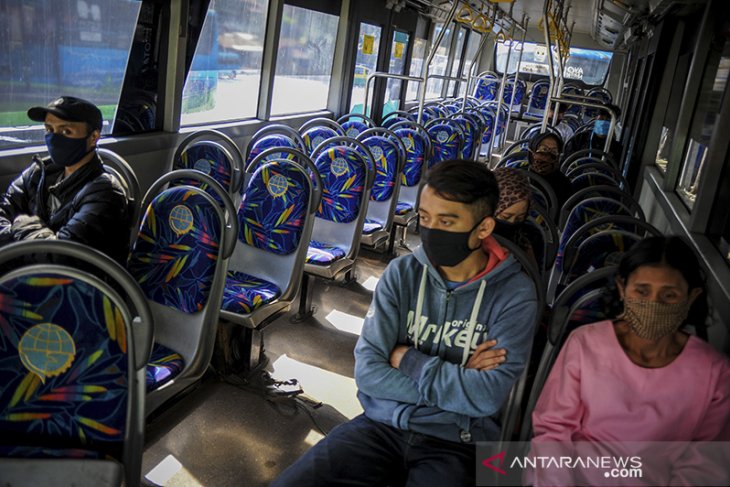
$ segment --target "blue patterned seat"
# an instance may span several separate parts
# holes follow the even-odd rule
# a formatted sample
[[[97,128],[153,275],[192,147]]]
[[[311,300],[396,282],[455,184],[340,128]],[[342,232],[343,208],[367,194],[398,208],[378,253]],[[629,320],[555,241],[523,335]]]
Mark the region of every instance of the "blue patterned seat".
[[[590,187],[608,185],[620,186],[611,176],[596,172],[590,172],[577,175],[571,181],[571,185],[573,189],[573,193]]]
[[[358,138],[359,134],[370,128],[367,124],[359,120],[350,120],[342,123],[342,127],[344,131],[346,136],[353,138]]]
[[[223,300],[222,309],[231,313],[248,314],[273,301],[281,295],[281,289],[273,283],[242,272],[230,271],[227,274]]]
[[[314,172],[314,167],[307,156],[300,161],[279,160],[248,165],[245,190],[237,215],[239,226],[238,238],[229,266],[222,305],[221,316],[225,320],[245,327],[247,334],[252,329],[263,326],[280,314],[288,310],[300,285],[306,251],[310,238],[315,205],[318,195],[313,188],[313,180],[318,187],[321,181],[315,176],[311,178],[307,171]]]
[[[323,126],[317,126],[307,129],[301,134],[305,145],[306,153],[311,156],[314,151],[314,149],[327,139],[341,135],[332,128]]]
[[[395,214],[401,216],[399,215],[404,215],[408,213],[409,212],[414,210],[414,206],[412,204],[400,201],[397,203],[396,208]]]
[[[82,462],[86,477],[75,479],[78,485],[85,483],[102,464],[85,460],[105,459],[124,466],[127,485],[134,485],[140,477],[144,416],[140,405],[144,395],[145,362],[151,348],[152,320],[142,294],[128,275],[109,258],[83,245],[59,240],[23,242],[4,247],[0,266],[14,270],[0,278],[0,444],[1,469],[22,459],[28,469],[44,469],[43,459],[61,458],[73,465],[73,458]],[[35,264],[17,264],[14,258],[34,255]]]
[[[370,151],[374,160],[375,175],[362,233],[361,243],[375,248],[387,240],[392,226],[395,209],[398,199],[403,157],[395,140],[398,136],[386,129],[378,129],[383,135],[369,135],[368,131],[362,134],[361,141]]]
[[[491,101],[496,99],[499,88],[500,80],[492,78],[486,79],[480,78],[477,82],[473,96],[477,99],[483,101]]]
[[[643,237],[623,230],[613,229],[611,230],[602,230],[587,237],[579,244],[570,262],[566,261],[564,265],[567,271],[559,284],[567,285],[579,277],[602,267],[618,265],[621,256]]]
[[[463,116],[458,116],[453,118],[453,120],[460,124],[463,135],[463,142],[459,157],[463,159],[473,159],[475,156],[474,152],[476,141],[480,140],[480,131],[481,127],[471,117]]]
[[[146,389],[150,391],[160,387],[168,382],[178,375],[184,369],[184,360],[182,356],[173,350],[160,344],[154,344],[147,367],[146,374]]]
[[[538,80],[532,85],[526,111],[523,116],[534,119],[542,117],[546,106],[549,89],[549,81],[545,80]]]
[[[439,162],[458,158],[460,153],[463,142],[463,136],[457,125],[453,122],[444,120],[444,121],[436,121],[427,128],[431,141],[433,149],[433,156],[429,162],[429,169]]]
[[[210,176],[221,184],[221,185],[230,195],[232,183],[233,156],[221,145],[212,141],[199,141],[190,145],[183,150],[179,157],[173,161],[173,170],[184,169],[193,169]],[[194,179],[185,179],[178,181],[178,184],[184,184],[203,187],[205,190],[204,184]],[[212,196],[217,199],[217,195],[213,192]]]
[[[319,253],[316,247],[308,252],[305,267],[306,272],[331,279],[343,269],[351,266],[357,253],[369,199],[368,183],[373,180],[364,156],[355,148],[348,146],[338,146],[327,149],[319,154],[314,163],[322,181],[322,197],[317,210],[311,239],[326,246],[338,247],[344,254],[334,266],[330,263],[324,265],[314,256]]]
[[[282,134],[271,134],[252,141],[248,147],[248,151],[246,161],[246,165],[250,164],[253,159],[261,153],[268,149],[284,147],[294,149],[300,149],[295,141],[291,138]],[[281,158],[292,158],[291,154],[281,152],[283,153],[273,153],[267,157],[270,160]]]
[[[153,306],[155,317],[156,362],[150,365],[149,380],[161,378],[162,382],[148,383],[147,408],[148,414],[176,393],[199,379],[205,370],[212,354],[227,258],[232,249],[233,228],[227,228],[226,216],[219,202],[224,202],[226,210],[232,217],[233,207],[229,197],[218,184],[211,183],[210,189],[218,192],[218,203],[206,192],[196,186],[178,186],[162,189],[167,182],[177,180],[176,172],[171,172],[153,184],[145,198],[146,210],[126,266],[149,300],[160,306]],[[205,178],[195,172],[189,172],[190,177]]]
[[[308,263],[313,263],[321,265],[327,265],[345,257],[345,252],[342,248],[326,243],[313,240],[310,243],[306,258]]]
[[[512,99],[512,94],[515,83],[514,77],[507,80],[503,94],[503,103],[509,106],[511,100],[513,102],[512,111],[519,111],[526,91],[526,84],[522,79],[517,80],[516,88],[514,94],[514,99]]]

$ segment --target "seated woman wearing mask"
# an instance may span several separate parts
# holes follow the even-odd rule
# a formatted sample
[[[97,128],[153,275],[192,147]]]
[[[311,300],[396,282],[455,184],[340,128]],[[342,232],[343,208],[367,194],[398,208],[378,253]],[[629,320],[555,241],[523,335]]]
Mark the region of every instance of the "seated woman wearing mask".
[[[622,257],[615,279],[618,293],[613,304],[623,304],[623,310],[614,321],[604,321],[580,327],[571,333],[556,360],[533,413],[533,451],[544,452],[552,446],[563,445],[604,445],[608,442],[620,449],[633,448],[638,444],[614,442],[664,442],[661,448],[645,451],[642,485],[711,485],[704,481],[715,480],[714,475],[728,476],[727,466],[717,469],[698,467],[697,461],[707,463],[707,453],[691,456],[688,442],[730,441],[730,360],[707,343],[681,330],[684,325],[703,326],[708,314],[705,286],[699,263],[691,248],[678,237],[650,237],[638,243]],[[544,477],[535,481],[535,485],[558,485],[550,472],[542,471]],[[568,481],[574,485],[597,485],[590,480],[574,478]],[[683,442],[679,454],[671,449],[674,442]],[[730,455],[727,447],[722,455]],[[691,443],[693,448],[703,444]]]
[[[559,170],[560,166],[560,157],[563,146],[563,141],[558,135],[546,132],[537,134],[532,137],[528,144],[528,157],[530,164],[530,170],[542,176],[550,185],[554,191],[557,197],[559,207],[562,207],[565,202],[573,193],[573,189],[569,179]]]
[[[494,169],[493,173],[497,181],[499,192],[499,200],[495,215],[496,223],[494,233],[504,237],[517,244],[538,267],[532,246],[524,224],[530,207],[532,191],[528,179],[525,174],[514,168],[502,168]]]
[[[609,112],[604,110],[599,110],[596,116],[593,128],[591,131],[582,132],[572,137],[566,142],[565,149],[565,158],[577,151],[590,149],[591,151],[595,150],[600,152],[604,150],[606,140],[610,127],[610,122],[611,118]],[[615,138],[615,133],[610,142],[609,149],[609,153],[617,164],[621,162],[622,146]],[[613,111],[618,118],[621,113],[619,108],[615,105],[610,104],[606,106]]]

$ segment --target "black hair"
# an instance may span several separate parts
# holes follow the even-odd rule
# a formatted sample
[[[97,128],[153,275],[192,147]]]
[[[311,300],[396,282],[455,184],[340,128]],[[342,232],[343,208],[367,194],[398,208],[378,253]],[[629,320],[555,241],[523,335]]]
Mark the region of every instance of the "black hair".
[[[709,313],[705,275],[693,250],[680,236],[661,236],[659,237],[648,237],[634,245],[630,250],[623,254],[616,273],[616,278],[620,280],[625,284],[632,273],[641,266],[666,266],[679,271],[687,282],[689,291],[698,288],[703,291],[695,300],[683,325],[693,325],[699,337],[706,338],[705,324]],[[617,306],[609,311],[611,316],[615,316],[622,311],[618,297],[618,291],[616,288],[613,301]]]
[[[480,219],[486,216],[493,216],[499,197],[499,191],[496,178],[484,163],[474,161],[454,159],[438,163],[429,170],[426,177],[426,183],[441,198],[470,205],[475,218]]]
[[[547,138],[552,137],[557,141],[558,151],[562,153],[564,144],[564,142],[559,134],[557,134],[550,132],[545,132],[541,133],[537,133],[531,137],[528,143],[528,149],[533,152],[536,151],[540,143]]]

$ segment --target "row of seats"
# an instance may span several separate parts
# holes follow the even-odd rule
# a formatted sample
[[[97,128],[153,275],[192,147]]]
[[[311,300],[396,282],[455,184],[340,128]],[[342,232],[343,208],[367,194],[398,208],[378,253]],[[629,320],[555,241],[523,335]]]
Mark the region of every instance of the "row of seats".
[[[529,89],[529,95],[527,84],[524,80],[520,79],[515,80],[515,76],[511,75],[506,78],[505,85],[502,95],[503,104],[512,104],[512,111],[520,115],[525,120],[541,120],[545,112],[549,91],[549,80],[541,79],[534,82]],[[474,91],[473,96],[482,101],[497,101],[501,83],[501,76],[487,70],[478,76]],[[573,95],[590,97],[601,103],[607,104],[612,102],[612,97],[609,91],[602,87],[595,87],[586,91],[573,83],[563,86],[562,95]],[[586,108],[573,104],[567,103],[566,118],[572,118],[578,121],[588,121],[596,116],[596,108]],[[523,106],[526,94],[528,99]]]

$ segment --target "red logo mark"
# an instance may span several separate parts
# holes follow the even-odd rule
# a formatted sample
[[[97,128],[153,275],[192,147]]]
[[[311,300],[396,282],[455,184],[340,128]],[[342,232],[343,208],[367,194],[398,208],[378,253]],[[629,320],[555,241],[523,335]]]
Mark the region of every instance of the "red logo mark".
[[[482,461],[482,464],[486,467],[491,469],[503,475],[506,475],[506,471],[502,470],[500,467],[503,465],[506,451],[503,451],[488,458]],[[492,465],[492,461],[499,458],[499,466]]]

